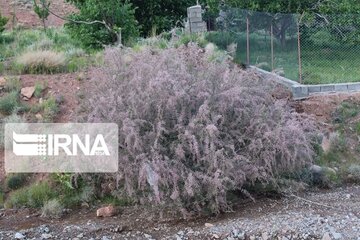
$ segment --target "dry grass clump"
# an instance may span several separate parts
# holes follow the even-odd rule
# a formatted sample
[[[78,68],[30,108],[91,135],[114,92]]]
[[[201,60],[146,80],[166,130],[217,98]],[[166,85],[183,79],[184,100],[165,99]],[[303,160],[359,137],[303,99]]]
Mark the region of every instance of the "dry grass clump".
[[[50,218],[60,218],[62,215],[63,211],[63,207],[59,200],[55,199],[53,199],[48,201],[44,204],[44,205],[41,210],[42,212],[41,217]]]
[[[119,161],[120,169],[118,174],[109,177],[118,191],[141,203],[170,204],[181,211],[204,211],[216,213],[228,210],[230,206],[227,197],[230,191],[244,191],[244,185],[272,182],[281,173],[292,171],[312,163],[314,152],[312,147],[313,127],[312,122],[291,110],[284,101],[280,101],[273,98],[270,91],[274,86],[258,77],[253,73],[247,73],[236,67],[230,68],[227,62],[208,61],[209,57],[203,50],[192,44],[177,49],[171,48],[160,51],[153,51],[149,49],[136,53],[118,49],[107,49],[105,53],[105,65],[94,74],[93,82],[95,87],[89,96],[89,107],[92,111],[87,118],[91,122],[116,122],[119,126]]]
[[[21,55],[17,58],[17,62],[21,67],[23,73],[52,73],[59,72],[63,71],[66,65],[66,58],[64,54],[53,51],[47,50],[39,50],[35,51],[30,51],[25,53]]]

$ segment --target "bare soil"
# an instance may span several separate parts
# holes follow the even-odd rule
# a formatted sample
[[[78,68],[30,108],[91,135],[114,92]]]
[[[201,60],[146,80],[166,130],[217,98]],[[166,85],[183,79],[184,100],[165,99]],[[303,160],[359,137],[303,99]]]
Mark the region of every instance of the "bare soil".
[[[33,0],[0,0],[0,8],[1,14],[9,18],[7,27],[11,29],[14,25],[21,26],[27,28],[42,26],[42,24],[39,18],[33,10],[32,4]],[[76,11],[75,7],[64,0],[51,0],[50,10],[62,17],[65,17],[69,14]],[[62,26],[65,21],[53,15],[51,13],[46,22],[46,25],[50,27],[55,26]]]

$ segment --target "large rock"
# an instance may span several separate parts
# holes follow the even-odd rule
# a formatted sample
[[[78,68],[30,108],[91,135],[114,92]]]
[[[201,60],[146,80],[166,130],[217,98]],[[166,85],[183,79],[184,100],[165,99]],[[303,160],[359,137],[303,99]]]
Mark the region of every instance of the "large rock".
[[[35,88],[33,87],[24,87],[26,88],[22,88],[21,91],[21,95],[27,99],[31,99],[35,91]]]
[[[109,206],[101,208],[98,209],[96,213],[97,217],[110,217],[115,216],[119,212],[117,208],[111,205],[109,205]]]

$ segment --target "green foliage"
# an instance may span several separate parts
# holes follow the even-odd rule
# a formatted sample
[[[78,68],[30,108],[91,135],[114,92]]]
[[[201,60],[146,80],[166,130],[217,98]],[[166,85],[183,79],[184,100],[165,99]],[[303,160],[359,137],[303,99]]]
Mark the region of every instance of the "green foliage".
[[[117,0],[102,1],[96,0],[88,0],[84,1],[75,1],[76,6],[79,8],[80,12],[70,16],[71,20],[66,25],[66,27],[74,38],[81,41],[82,45],[87,48],[100,48],[106,45],[112,44],[119,41],[119,33],[121,30],[121,41],[124,43],[130,43],[133,39],[137,37],[139,33],[138,28],[138,24],[135,18],[135,10],[132,4],[127,1]],[[80,23],[78,22],[85,21],[90,24]]]
[[[36,82],[35,85],[35,90],[34,95],[36,98],[40,98],[42,96],[42,92],[46,89],[46,84],[43,84],[39,82]]]
[[[5,25],[7,24],[8,18],[4,17],[3,18],[0,11],[0,35],[5,29]]]
[[[136,7],[136,11],[135,15],[141,27],[142,35],[145,36],[156,35],[164,31],[170,30],[173,27],[179,22],[177,21],[182,21],[186,16],[187,8],[195,4],[197,1],[189,0],[150,0],[146,1],[140,0],[131,0],[130,2]]]
[[[50,13],[49,10],[50,4],[51,3],[46,1],[48,0],[40,0],[40,7],[36,0],[33,0],[34,6],[34,12],[36,13],[43,23],[44,30],[46,30],[46,26],[45,22],[47,19]]]
[[[26,175],[24,174],[16,174],[9,176],[6,180],[6,184],[9,189],[14,190],[18,189],[22,187],[23,187],[26,182]]]
[[[54,118],[55,118],[59,111],[59,108],[58,103],[57,103],[55,98],[53,97],[49,97],[49,98],[45,100],[42,104],[42,107],[44,116],[43,116],[45,121],[48,122],[52,122]]]
[[[23,207],[38,208],[43,207],[44,203],[53,198],[56,194],[54,189],[46,182],[40,182],[42,183],[37,183],[17,190],[11,193],[10,194],[8,200],[6,201],[6,205],[10,208],[18,208]]]
[[[13,91],[0,98],[0,112],[4,113],[5,114],[11,114],[18,106],[19,108],[19,94],[17,91]]]
[[[354,102],[350,101],[344,101],[336,110],[333,114],[334,122],[337,123],[343,124],[346,123],[347,120],[356,116],[360,113],[360,105]]]
[[[5,195],[2,189],[0,187],[0,207],[1,209],[4,205],[4,201]]]
[[[6,90],[8,92],[15,91],[19,92],[21,88],[21,82],[19,77],[13,76],[8,76],[10,77],[6,77],[5,91]]]

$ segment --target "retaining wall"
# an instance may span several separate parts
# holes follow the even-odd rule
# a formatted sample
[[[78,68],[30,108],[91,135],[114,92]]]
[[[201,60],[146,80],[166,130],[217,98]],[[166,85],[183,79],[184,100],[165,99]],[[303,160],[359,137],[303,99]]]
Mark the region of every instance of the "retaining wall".
[[[261,69],[254,66],[250,67],[255,70],[265,77],[277,82],[278,83],[283,85],[292,91],[293,97],[295,99],[303,99],[308,97],[314,94],[321,94],[341,92],[360,92],[360,82],[350,83],[325,84],[311,85],[304,85],[294,81],[270,72]]]

